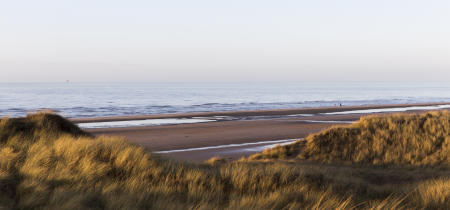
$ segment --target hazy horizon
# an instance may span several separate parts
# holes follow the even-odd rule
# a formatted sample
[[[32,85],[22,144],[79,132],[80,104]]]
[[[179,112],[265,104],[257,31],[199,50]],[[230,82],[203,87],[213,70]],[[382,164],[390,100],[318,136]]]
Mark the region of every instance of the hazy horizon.
[[[450,25],[449,1],[379,1],[375,2],[343,1],[300,2],[296,1],[273,2],[269,1],[233,1],[221,2],[199,1],[170,1],[158,2],[136,1],[124,3],[117,1],[90,1],[62,2],[54,0],[40,1],[0,2],[0,82],[90,82],[154,82],[227,83],[336,82],[450,82]]]

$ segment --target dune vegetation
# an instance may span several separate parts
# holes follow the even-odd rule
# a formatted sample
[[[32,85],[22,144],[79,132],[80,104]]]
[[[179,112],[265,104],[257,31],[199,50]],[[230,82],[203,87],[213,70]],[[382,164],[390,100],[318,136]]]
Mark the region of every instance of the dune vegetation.
[[[416,114],[408,115],[399,113],[386,116],[377,115],[362,117],[359,122],[346,126],[335,126],[318,133],[310,135],[306,138],[289,145],[276,147],[265,151],[261,154],[256,154],[249,159],[272,158],[283,158],[296,154],[298,159],[308,160],[316,162],[327,163],[367,164],[382,165],[410,165],[433,166],[450,166],[450,113],[447,111],[436,111],[422,114]]]
[[[365,117],[358,123],[344,127],[335,127],[310,136],[303,141],[269,150],[246,159],[232,162],[216,157],[202,164],[177,161],[149,152],[144,148],[121,137],[101,136],[91,136],[60,116],[47,112],[39,112],[20,118],[5,118],[0,120],[0,209],[440,209],[450,209],[450,173],[446,154],[450,114],[446,112],[432,112],[421,115],[395,115],[384,117]]]

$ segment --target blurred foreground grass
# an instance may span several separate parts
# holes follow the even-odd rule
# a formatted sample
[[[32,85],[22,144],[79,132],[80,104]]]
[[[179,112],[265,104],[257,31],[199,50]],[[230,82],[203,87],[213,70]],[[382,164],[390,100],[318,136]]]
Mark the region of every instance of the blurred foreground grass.
[[[249,158],[227,163],[222,159],[216,157],[202,164],[177,161],[151,153],[121,137],[91,136],[60,116],[50,113],[42,112],[29,115],[25,118],[4,119],[0,120],[0,209],[439,209],[450,209],[450,178],[448,152],[448,141],[450,114],[446,112],[433,112],[422,115],[395,115],[387,117],[366,117],[356,124],[345,127],[335,127],[309,137],[292,145],[281,146]]]

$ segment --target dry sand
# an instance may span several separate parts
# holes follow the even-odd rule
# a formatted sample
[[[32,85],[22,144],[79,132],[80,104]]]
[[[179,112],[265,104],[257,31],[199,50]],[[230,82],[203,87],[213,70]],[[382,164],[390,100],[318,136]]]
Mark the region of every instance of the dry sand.
[[[357,121],[362,116],[368,114],[356,114],[352,115],[337,115],[325,116],[281,118],[265,120],[237,121],[224,121],[205,123],[173,125],[158,126],[111,128],[85,129],[87,131],[95,135],[115,135],[124,136],[131,141],[146,147],[152,151],[162,151],[175,150],[233,144],[290,139],[297,139],[306,137],[309,133],[315,133],[332,126],[344,123],[320,123],[308,122],[304,120],[325,121]],[[174,114],[161,115],[129,116],[102,118],[70,119],[75,123],[102,122],[115,121],[172,118],[195,117],[222,116],[233,116],[237,117],[252,116],[269,116],[303,114],[316,114],[356,110],[405,107],[416,106],[424,106],[448,104],[449,103],[435,103],[433,104],[382,105],[375,106],[336,107],[316,108],[271,110],[245,111],[202,113]],[[217,149],[201,150],[171,153],[164,154],[169,156],[187,160],[202,161],[214,156],[219,155],[232,160],[238,159],[241,155],[247,156],[255,152],[243,152],[242,148],[247,148],[251,146],[248,146]],[[424,111],[410,111],[406,113],[415,113]]]

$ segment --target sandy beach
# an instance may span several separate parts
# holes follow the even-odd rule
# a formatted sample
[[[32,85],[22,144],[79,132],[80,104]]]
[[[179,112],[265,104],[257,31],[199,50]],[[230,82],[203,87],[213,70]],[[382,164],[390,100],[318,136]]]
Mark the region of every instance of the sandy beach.
[[[198,113],[132,116],[76,119],[70,119],[75,123],[85,123],[119,121],[151,119],[180,118],[223,116],[243,117],[248,116],[273,116],[273,119],[253,120],[221,121],[205,123],[135,127],[106,128],[84,129],[94,135],[114,135],[123,136],[132,141],[147,148],[151,151],[165,151],[218,146],[222,145],[251,143],[304,138],[309,134],[318,132],[334,125],[345,125],[352,121],[357,121],[361,116],[387,113],[353,114],[323,114],[359,110],[400,108],[405,107],[418,107],[444,105],[449,103],[433,103],[429,104],[412,104],[367,106],[314,108],[294,109],[221,112]],[[203,161],[217,155],[233,160],[256,153],[251,147],[263,148],[264,145],[272,145],[268,143],[231,147],[195,150],[167,153],[162,154],[184,160]],[[427,111],[418,109],[404,112],[405,113],[415,113]],[[291,116],[293,115],[315,115],[313,116]]]

